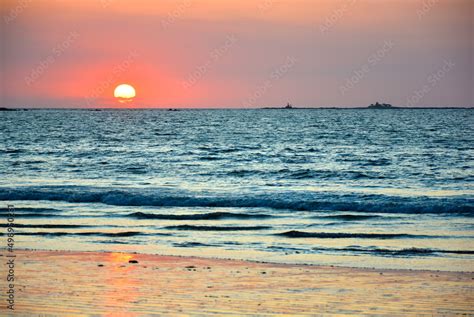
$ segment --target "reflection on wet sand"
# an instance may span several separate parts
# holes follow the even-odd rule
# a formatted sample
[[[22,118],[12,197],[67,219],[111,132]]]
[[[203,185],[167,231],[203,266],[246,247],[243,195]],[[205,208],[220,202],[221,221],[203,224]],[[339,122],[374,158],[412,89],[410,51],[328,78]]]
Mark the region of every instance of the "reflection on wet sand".
[[[118,314],[135,315],[152,314],[206,314],[265,315],[280,314],[297,315],[332,314],[421,315],[448,315],[473,313],[474,296],[472,290],[473,273],[424,271],[363,269],[269,264],[241,261],[217,260],[189,257],[178,257],[117,253],[39,251],[17,251],[18,288],[16,312],[27,314],[75,314],[84,313],[114,316]],[[0,300],[4,300],[6,295],[0,294]]]

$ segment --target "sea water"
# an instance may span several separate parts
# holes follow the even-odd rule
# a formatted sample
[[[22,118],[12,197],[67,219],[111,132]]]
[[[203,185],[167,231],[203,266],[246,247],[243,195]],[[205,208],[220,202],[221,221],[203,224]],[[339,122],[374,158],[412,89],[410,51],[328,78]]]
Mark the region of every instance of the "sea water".
[[[131,251],[160,254],[191,255],[278,262],[365,267],[455,270],[473,271],[474,267],[474,207],[473,188],[474,128],[473,111],[469,109],[317,109],[195,110],[170,111],[158,110],[104,110],[100,111],[78,110],[37,110],[0,112],[0,192],[2,225],[6,230],[9,203],[15,206],[16,248],[27,248],[97,251]]]

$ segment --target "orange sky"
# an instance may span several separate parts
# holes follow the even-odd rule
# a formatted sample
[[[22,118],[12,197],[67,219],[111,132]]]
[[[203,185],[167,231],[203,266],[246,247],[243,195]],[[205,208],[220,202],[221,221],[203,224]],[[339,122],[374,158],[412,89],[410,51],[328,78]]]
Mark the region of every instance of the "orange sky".
[[[400,105],[427,106],[472,106],[473,1],[465,0],[254,0],[186,0],[136,1],[114,0],[52,1],[2,0],[1,15],[1,106],[28,107],[121,107],[113,97],[113,90],[119,83],[129,83],[136,88],[137,96],[130,107],[243,107],[280,106],[290,101],[299,106],[364,106],[378,100]]]

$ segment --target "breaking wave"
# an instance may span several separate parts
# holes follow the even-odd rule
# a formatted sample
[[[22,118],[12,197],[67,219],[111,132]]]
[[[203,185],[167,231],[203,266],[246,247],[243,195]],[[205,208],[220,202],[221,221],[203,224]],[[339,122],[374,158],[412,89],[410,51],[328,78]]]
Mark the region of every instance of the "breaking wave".
[[[215,207],[270,208],[280,210],[315,211],[340,211],[419,214],[425,213],[446,214],[462,214],[468,216],[474,215],[474,198],[464,196],[442,197],[427,197],[423,196],[411,197],[365,194],[340,194],[329,192],[315,192],[303,191],[293,192],[249,193],[226,195],[204,195],[181,191],[171,191],[167,189],[124,189],[110,190],[106,188],[98,187],[63,186],[49,186],[33,187],[0,188],[0,200],[12,201],[21,200],[40,201],[38,200],[61,201],[80,203],[100,203],[119,206],[155,206],[178,207]]]

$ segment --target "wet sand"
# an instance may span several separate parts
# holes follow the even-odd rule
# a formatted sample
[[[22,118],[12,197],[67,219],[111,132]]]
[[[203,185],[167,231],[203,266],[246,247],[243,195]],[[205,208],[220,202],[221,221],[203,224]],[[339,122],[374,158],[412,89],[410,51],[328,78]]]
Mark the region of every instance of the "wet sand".
[[[147,314],[168,315],[252,315],[263,316],[276,314],[297,315],[373,315],[402,316],[413,315],[444,316],[474,314],[474,273],[367,269],[271,264],[227,260],[120,253],[41,251],[16,251],[15,270],[15,313],[21,315],[49,314],[54,315],[99,314],[113,316],[123,314],[130,316]],[[2,285],[0,315],[10,312],[6,309],[6,296]],[[2,281],[7,277],[6,265],[2,265],[0,271]],[[4,249],[0,258],[3,264],[6,260]]]

